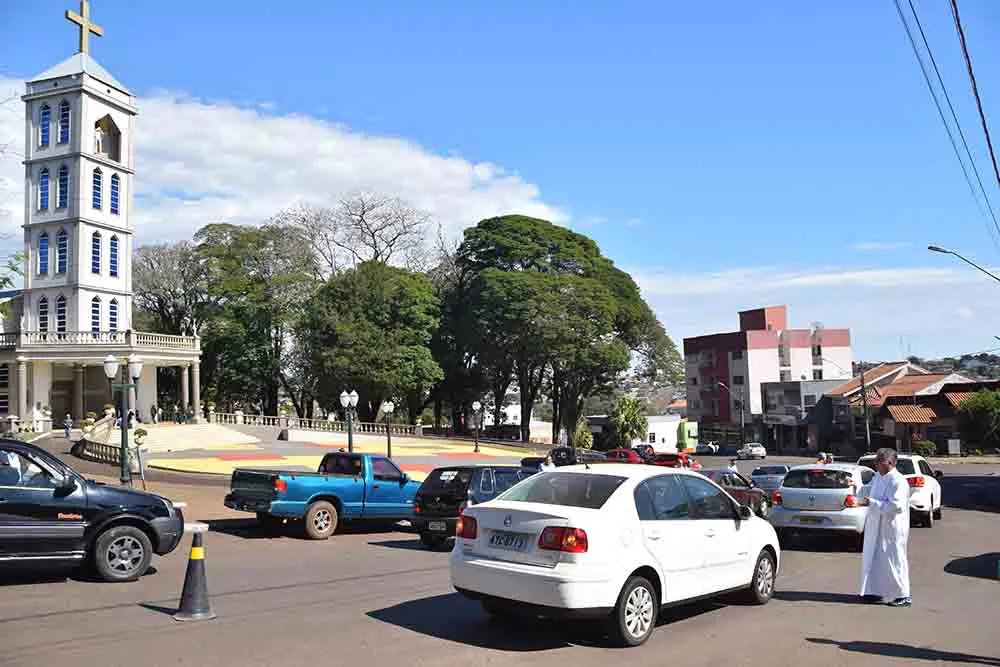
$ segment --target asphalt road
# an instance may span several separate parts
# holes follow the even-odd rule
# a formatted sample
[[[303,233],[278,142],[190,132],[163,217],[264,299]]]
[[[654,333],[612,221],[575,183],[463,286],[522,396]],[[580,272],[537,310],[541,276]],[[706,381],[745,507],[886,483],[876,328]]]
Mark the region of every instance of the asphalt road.
[[[910,555],[915,606],[906,610],[855,604],[860,556],[838,541],[805,542],[785,552],[776,598],[765,608],[705,602],[668,611],[650,642],[641,649],[607,649],[598,626],[537,623],[497,624],[449,589],[446,552],[423,551],[413,535],[400,531],[347,532],[324,542],[310,542],[291,535],[272,537],[259,531],[252,520],[216,521],[206,539],[208,578],[217,620],[185,625],[171,620],[184,576],[186,548],[154,562],[157,571],[132,584],[114,585],[4,570],[0,584],[0,664],[9,665],[236,665],[493,665],[515,658],[521,665],[607,665],[612,659],[626,665],[699,665],[884,665],[953,664],[1000,665],[1000,635],[996,630],[998,527],[999,514],[948,508],[933,529],[912,529]],[[947,479],[961,479],[959,470],[949,470]],[[998,469],[976,466],[983,475]]]

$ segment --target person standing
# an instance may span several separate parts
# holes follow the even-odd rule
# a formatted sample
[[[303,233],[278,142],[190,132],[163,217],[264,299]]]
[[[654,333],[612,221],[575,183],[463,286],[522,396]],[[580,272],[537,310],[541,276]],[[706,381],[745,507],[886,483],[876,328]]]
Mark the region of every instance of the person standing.
[[[553,461],[551,454],[550,454],[545,457],[545,460],[541,463],[540,467],[540,471],[543,472],[557,469]]]
[[[897,454],[894,449],[882,448],[877,451],[875,465],[877,473],[872,481],[868,497],[861,499],[860,504],[869,508],[865,524],[860,593],[865,602],[878,602],[888,599],[891,607],[907,607],[911,605],[907,550],[910,523],[909,508],[909,486],[907,480],[896,469]]]
[[[63,423],[66,440],[70,440],[72,427],[73,427],[73,421],[71,415],[67,412]]]

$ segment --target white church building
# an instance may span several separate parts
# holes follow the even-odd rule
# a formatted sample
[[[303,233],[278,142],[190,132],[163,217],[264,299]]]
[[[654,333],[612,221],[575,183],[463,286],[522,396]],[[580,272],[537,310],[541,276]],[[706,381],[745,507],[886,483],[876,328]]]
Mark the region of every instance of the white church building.
[[[120,404],[102,367],[107,355],[119,357],[124,375],[127,356],[137,355],[144,363],[137,389],[131,392],[130,404],[145,420],[157,399],[157,368],[167,366],[180,367],[182,405],[191,405],[200,416],[200,342],[196,337],[137,332],[132,329],[133,301],[131,261],[134,242],[133,208],[135,175],[134,139],[137,110],[136,97],[88,54],[88,37],[103,32],[90,21],[85,0],[79,14],[67,11],[67,18],[80,26],[80,52],[25,83],[25,188],[23,289],[6,292],[8,310],[0,337],[0,418],[16,418],[22,429],[44,430],[54,420],[59,426],[67,413],[78,422],[90,411],[100,414],[105,403]]]

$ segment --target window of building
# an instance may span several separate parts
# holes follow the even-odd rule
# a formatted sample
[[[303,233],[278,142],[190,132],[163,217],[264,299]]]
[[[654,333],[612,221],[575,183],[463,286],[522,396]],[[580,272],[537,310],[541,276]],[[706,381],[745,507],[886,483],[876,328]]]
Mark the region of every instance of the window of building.
[[[38,249],[38,273],[41,275],[47,275],[49,272],[49,255],[50,251],[49,244],[49,234],[44,232],[39,236]]]
[[[94,232],[92,235],[92,247],[91,270],[93,274],[100,274],[101,270],[101,236],[99,232]]]
[[[56,300],[56,318],[57,332],[62,333],[66,332],[67,306],[65,296],[60,295]]]
[[[58,142],[61,144],[65,144],[69,142],[70,134],[70,105],[68,101],[63,100],[60,104],[59,111],[59,137]]]
[[[820,345],[813,345],[812,348],[812,354],[814,357],[818,357],[822,356],[822,346]]]
[[[95,296],[92,300],[91,309],[91,323],[92,333],[99,333],[101,328],[101,302],[100,298]]]
[[[57,274],[65,274],[67,271],[68,255],[68,233],[64,230],[60,230],[57,235]]]
[[[648,437],[648,442],[651,444],[655,444],[656,440],[656,436],[654,432],[649,432]]]
[[[117,236],[113,235],[110,240],[109,247],[109,272],[111,277],[118,277],[119,244],[119,240]]]
[[[47,332],[49,323],[49,309],[48,298],[42,297],[38,303],[38,309],[39,331],[42,332]],[[6,369],[6,366],[2,367]]]
[[[735,360],[739,360],[743,359],[743,350],[741,349],[737,349],[732,352],[732,359]]]
[[[116,174],[112,174],[110,181],[110,212],[115,215],[119,214],[120,188],[120,177]]]
[[[10,385],[9,380],[9,370],[8,365],[4,364],[0,366],[0,389],[9,389]]]
[[[791,370],[780,370],[780,382],[787,382],[791,381]]]
[[[67,165],[62,165],[59,169],[58,173],[57,194],[57,209],[66,209],[68,205],[69,171],[69,169]]]
[[[92,186],[92,208],[98,210],[102,209],[102,196],[103,174],[101,170],[98,168],[93,171]]]
[[[698,384],[698,378],[695,376],[693,376],[689,378],[689,384],[693,386],[697,386]]]
[[[733,378],[733,382],[734,386],[740,386],[744,384],[744,377],[741,375],[734,375]]]
[[[804,406],[808,408],[816,405],[816,396],[808,394],[803,396],[803,402]]]
[[[109,331],[114,332],[118,331],[118,300],[112,299],[109,304]]]
[[[720,402],[716,397],[711,400],[711,412],[712,416],[719,417],[719,410]]]
[[[43,211],[49,209],[50,180],[49,169],[42,169],[39,173],[38,208]]]
[[[822,369],[814,369],[812,374],[813,376],[813,380],[822,380],[823,378],[823,373]]]
[[[51,118],[51,108],[46,104],[41,107],[39,117],[39,147],[44,148],[50,146]]]

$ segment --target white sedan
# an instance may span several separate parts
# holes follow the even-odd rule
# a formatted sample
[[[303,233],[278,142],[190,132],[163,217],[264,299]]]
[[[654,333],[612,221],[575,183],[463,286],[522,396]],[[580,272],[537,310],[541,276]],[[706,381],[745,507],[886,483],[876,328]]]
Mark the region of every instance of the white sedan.
[[[701,475],[681,469],[624,464],[565,467],[529,477],[493,500],[467,508],[460,518],[450,564],[452,586],[462,594],[480,601],[490,615],[532,614],[558,618],[607,618],[613,636],[624,646],[643,644],[653,631],[660,608],[697,598],[740,590],[751,603],[765,604],[773,594],[780,555],[778,540],[771,525],[737,503],[723,489]]]
[[[737,453],[737,457],[740,459],[766,459],[767,455],[767,452],[764,446],[759,443],[754,442],[745,444]]]
[[[929,528],[933,526],[934,521],[942,518],[942,491],[939,480],[943,475],[940,470],[934,471],[922,456],[916,455],[898,454],[896,468],[907,480],[910,490],[910,514],[924,526]],[[875,470],[875,455],[864,455],[857,461],[859,465]]]

